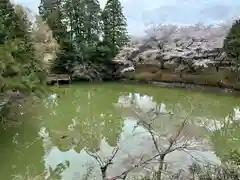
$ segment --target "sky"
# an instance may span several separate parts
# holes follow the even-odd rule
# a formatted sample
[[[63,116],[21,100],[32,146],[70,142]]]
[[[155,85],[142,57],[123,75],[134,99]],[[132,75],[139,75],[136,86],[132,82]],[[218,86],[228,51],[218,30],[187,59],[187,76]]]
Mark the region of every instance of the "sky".
[[[128,23],[128,30],[131,35],[141,35],[146,27],[153,24],[172,24],[187,25],[199,23],[199,22],[208,24],[215,23],[220,23],[233,18],[240,16],[240,0],[121,0],[124,8],[124,13],[127,19]],[[38,7],[40,0],[12,0],[15,2],[26,6],[36,13],[38,12]],[[107,0],[99,0],[102,8]]]

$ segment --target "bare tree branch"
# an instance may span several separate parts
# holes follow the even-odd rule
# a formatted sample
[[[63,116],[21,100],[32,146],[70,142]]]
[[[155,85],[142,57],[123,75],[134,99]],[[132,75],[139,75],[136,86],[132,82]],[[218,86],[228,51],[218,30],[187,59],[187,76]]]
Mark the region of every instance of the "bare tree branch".
[[[104,179],[106,179],[106,175],[108,167],[113,164],[112,162],[115,157],[117,154],[119,150],[119,147],[118,147],[114,148],[114,149],[112,153],[112,156],[105,162],[103,162],[100,156],[96,153],[95,154],[91,153],[90,152],[86,150],[87,153],[97,161],[100,167],[101,172],[103,180]]]

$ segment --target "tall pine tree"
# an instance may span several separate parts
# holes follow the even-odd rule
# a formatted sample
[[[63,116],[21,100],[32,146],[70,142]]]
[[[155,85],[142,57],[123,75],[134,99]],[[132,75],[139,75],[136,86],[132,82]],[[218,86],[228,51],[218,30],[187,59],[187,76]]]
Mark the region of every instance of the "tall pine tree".
[[[52,29],[53,36],[57,41],[59,45],[60,49],[55,62],[54,71],[59,72],[68,72],[69,66],[71,66],[71,51],[72,47],[70,39],[69,34],[67,31],[67,27],[64,21],[66,18],[64,15],[63,10],[64,12],[63,5],[64,4],[63,0],[41,0],[39,7],[39,13],[43,20],[47,22],[48,26]]]
[[[111,58],[115,56],[122,46],[128,41],[128,37],[126,27],[127,25],[126,20],[122,12],[122,8],[121,3],[117,0],[109,0],[103,12],[102,11],[98,0],[41,0],[41,3],[39,7],[40,14],[47,21],[50,28],[52,29],[54,37],[60,45],[60,53],[56,59],[57,67],[61,67],[59,71],[63,72],[64,68],[69,70],[69,72],[78,65],[88,65],[94,63],[109,63]],[[103,36],[103,41],[99,39]]]
[[[64,17],[63,14],[62,4],[62,0],[41,0],[39,7],[39,13],[43,20],[46,21],[48,25],[51,29],[53,33],[54,38],[57,40],[60,45],[60,47],[62,42],[66,37],[66,33],[67,29],[63,22]]]
[[[119,0],[108,0],[102,14],[102,18],[104,26],[103,29],[103,34],[104,32],[103,38],[105,43],[110,47],[111,51],[111,56],[114,57],[119,51],[128,41],[129,38],[127,32],[127,24],[126,19],[123,13],[123,8]]]
[[[101,32],[102,29],[101,24],[101,9],[98,0],[84,0],[83,3],[84,3],[86,8],[84,20],[84,29],[86,42],[89,44],[93,44],[96,45],[96,44],[99,40],[99,36]]]
[[[84,60],[88,62],[91,61],[91,62],[96,61],[95,56],[99,43],[100,36],[102,31],[101,12],[101,10],[100,5],[98,0],[83,0],[84,5],[85,4],[84,23],[83,29],[84,35],[85,44],[84,53]]]
[[[64,4],[65,12],[67,18],[67,24],[69,28],[69,31],[71,35],[71,39],[73,43],[76,53],[74,54],[78,57],[75,57],[75,62],[77,61],[78,64],[81,64],[87,62],[91,60],[91,53],[96,50],[96,45],[98,44],[99,40],[99,34],[100,36],[102,30],[101,21],[101,10],[100,5],[98,0],[66,0]]]
[[[85,9],[85,5],[82,0],[66,0],[64,6],[68,21],[68,25],[70,28],[71,39],[73,42],[75,48],[76,48],[79,52],[82,47],[82,46],[85,42],[85,40],[84,35],[85,37],[84,26]]]

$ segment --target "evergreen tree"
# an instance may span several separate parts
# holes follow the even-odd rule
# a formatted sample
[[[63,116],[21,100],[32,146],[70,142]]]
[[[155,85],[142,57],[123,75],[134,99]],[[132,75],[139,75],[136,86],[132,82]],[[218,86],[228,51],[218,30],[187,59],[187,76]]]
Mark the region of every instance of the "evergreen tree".
[[[65,9],[65,13],[68,20],[69,33],[71,36],[71,42],[72,40],[74,46],[75,54],[74,60],[75,64],[82,64],[91,61],[92,57],[91,53],[95,52],[96,50],[96,45],[97,45],[99,41],[99,37],[101,33],[102,28],[101,23],[101,9],[98,0],[66,0],[64,4]]]
[[[84,16],[83,26],[84,38],[85,45],[83,48],[83,58],[85,62],[93,61],[98,60],[95,59],[95,55],[97,51],[99,43],[99,39],[102,31],[101,14],[101,9],[98,0],[83,0],[84,5],[85,3]]]
[[[64,3],[63,0],[41,0],[41,2],[39,6],[39,12],[44,21],[46,21],[48,25],[52,31],[54,39],[56,39],[59,45],[59,51],[57,55],[53,69],[54,71],[59,72],[68,72],[69,67],[71,63],[71,53],[72,47],[70,39],[69,34],[67,31],[67,27],[65,23],[64,24],[64,19],[66,19],[63,12],[64,11],[63,6]]]
[[[68,21],[68,26],[70,26],[70,29],[71,39],[76,50],[79,51],[83,48],[82,47],[85,43],[85,39],[84,22],[85,14],[86,10],[85,5],[82,0],[66,0],[65,5],[65,11],[67,15]]]
[[[67,29],[63,22],[64,17],[62,11],[62,0],[41,0],[41,2],[39,6],[39,13],[43,20],[47,22],[48,25],[51,29],[53,33],[54,38],[57,40],[61,47],[62,40],[63,42],[66,38],[66,33]]]
[[[25,11],[19,6],[15,7],[8,1],[6,0],[0,3],[0,22],[1,26],[0,35],[0,68],[1,90],[3,93],[8,90],[16,89],[23,93],[28,93],[37,92],[42,89],[45,83],[46,78],[44,68],[43,70],[42,64],[35,56],[35,50],[30,31],[31,29],[30,24],[31,24]]]
[[[83,3],[84,3],[86,8],[84,20],[84,27],[85,37],[87,44],[92,44],[96,45],[96,42],[97,44],[99,40],[99,36],[101,33],[102,28],[101,25],[101,9],[98,0],[84,0]]]
[[[14,10],[14,8],[12,4],[11,4],[9,0],[2,0],[0,4],[0,42],[2,44],[6,41],[10,39],[18,38],[20,36],[21,38],[24,34],[24,31],[21,27],[19,23],[18,18]],[[13,22],[18,22],[18,23],[14,24]]]
[[[229,58],[235,59],[238,64],[240,63],[240,20],[237,20],[232,26],[228,34],[224,40],[224,49],[226,52]]]
[[[104,26],[103,29],[103,33],[104,33],[103,37],[104,41],[111,50],[111,56],[114,57],[119,51],[128,41],[129,38],[127,34],[127,24],[126,19],[123,13],[123,8],[119,0],[108,0],[102,14],[102,18]]]
[[[54,38],[57,40],[60,46],[60,50],[55,61],[55,69],[58,69],[60,73],[67,72],[71,72],[77,65],[92,66],[94,62],[99,65],[103,63],[108,64],[110,59],[115,56],[122,46],[125,45],[128,39],[126,28],[126,20],[122,13],[122,7],[119,1],[116,0],[108,1],[104,12],[101,11],[100,5],[98,0],[41,0],[41,3],[39,7],[40,14],[46,21],[52,30]],[[103,41],[99,39],[103,36]]]
[[[66,19],[68,19],[68,24],[67,24],[70,28],[72,39],[75,43],[75,45],[81,47],[82,44],[96,44],[96,41],[97,43],[99,39],[99,35],[101,32],[101,9],[98,0],[66,0],[64,4],[65,9],[65,13],[67,17]]]

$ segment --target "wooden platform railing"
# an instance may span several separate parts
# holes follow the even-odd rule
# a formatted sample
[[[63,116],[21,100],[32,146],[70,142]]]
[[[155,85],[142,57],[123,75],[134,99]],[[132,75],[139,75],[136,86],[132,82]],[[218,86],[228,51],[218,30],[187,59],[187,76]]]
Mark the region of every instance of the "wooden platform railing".
[[[71,81],[71,76],[67,74],[50,74],[49,73],[47,82],[50,83],[67,82],[70,83]]]

